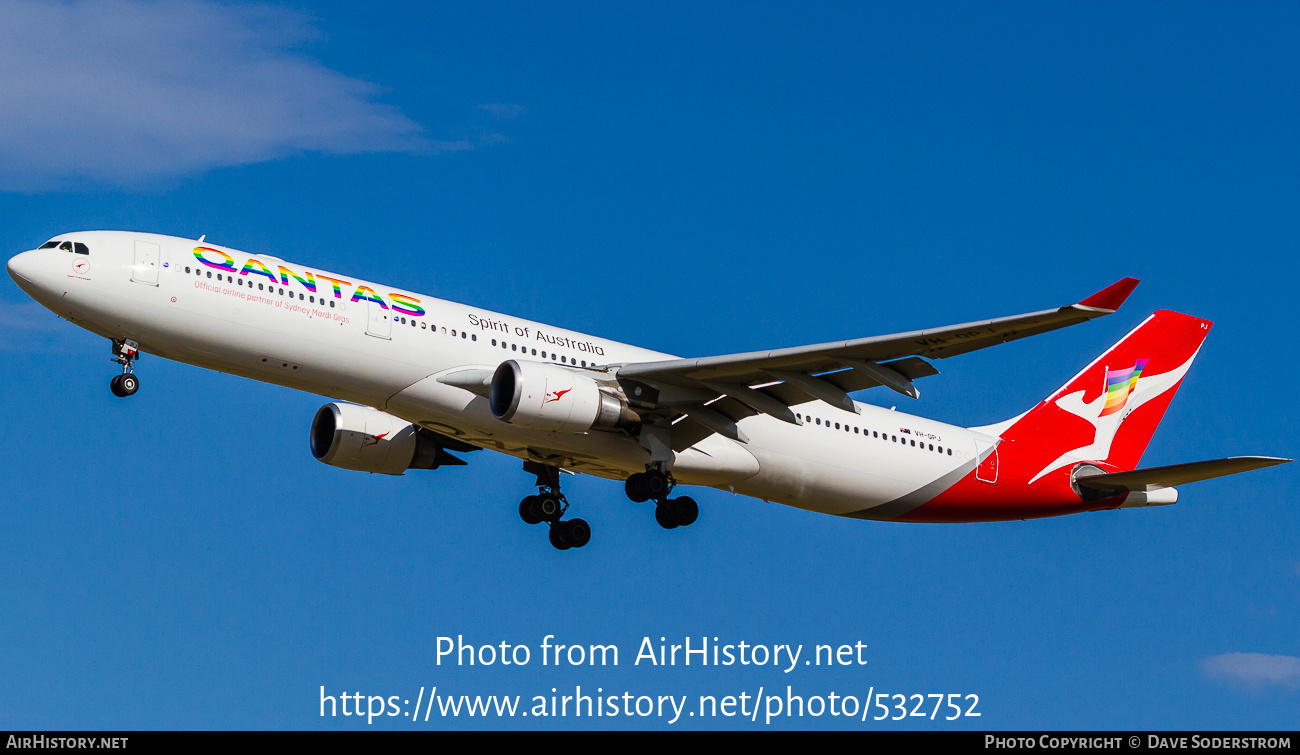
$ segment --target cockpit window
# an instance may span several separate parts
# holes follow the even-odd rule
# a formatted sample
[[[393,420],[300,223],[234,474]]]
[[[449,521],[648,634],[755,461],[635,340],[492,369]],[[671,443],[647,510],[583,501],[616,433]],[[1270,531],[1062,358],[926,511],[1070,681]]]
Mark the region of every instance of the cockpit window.
[[[80,242],[52,240],[41,245],[38,249],[46,249],[57,248],[63,251],[86,255],[90,254],[88,246]]]

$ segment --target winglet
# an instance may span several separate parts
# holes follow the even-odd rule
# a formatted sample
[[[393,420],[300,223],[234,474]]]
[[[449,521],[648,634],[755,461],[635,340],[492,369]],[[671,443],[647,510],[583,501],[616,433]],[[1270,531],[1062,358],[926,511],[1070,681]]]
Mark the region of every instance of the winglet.
[[[1116,312],[1119,308],[1140,282],[1138,278],[1127,277],[1079,302],[1079,305]]]

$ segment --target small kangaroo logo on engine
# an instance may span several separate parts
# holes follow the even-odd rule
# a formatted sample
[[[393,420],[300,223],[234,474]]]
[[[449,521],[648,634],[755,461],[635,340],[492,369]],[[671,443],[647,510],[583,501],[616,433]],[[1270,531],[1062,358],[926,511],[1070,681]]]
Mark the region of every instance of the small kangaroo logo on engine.
[[[572,390],[571,388],[553,392],[552,393],[547,386],[545,393],[545,397],[543,401],[543,405],[560,400],[560,398]]]

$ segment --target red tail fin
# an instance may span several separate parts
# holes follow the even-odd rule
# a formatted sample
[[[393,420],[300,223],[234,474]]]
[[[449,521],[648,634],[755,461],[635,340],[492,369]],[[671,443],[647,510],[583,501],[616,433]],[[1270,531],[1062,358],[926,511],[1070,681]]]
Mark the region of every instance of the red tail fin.
[[[1111,470],[1130,470],[1135,468],[1212,325],[1210,321],[1170,311],[1158,311],[1031,411],[1014,421],[1001,435],[1004,443],[1012,443],[1021,464],[1036,466],[1033,470],[1026,469],[1030,484],[1047,474],[1080,462],[1092,462]]]

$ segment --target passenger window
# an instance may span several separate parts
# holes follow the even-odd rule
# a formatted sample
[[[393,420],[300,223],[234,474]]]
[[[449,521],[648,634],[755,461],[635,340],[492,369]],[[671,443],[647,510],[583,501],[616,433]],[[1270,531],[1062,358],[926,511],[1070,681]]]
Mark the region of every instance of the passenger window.
[[[567,357],[565,356],[561,356],[561,362],[563,362],[567,363]]]
[[[512,344],[511,349],[513,351],[517,351],[517,345]]]
[[[454,337],[456,336],[457,332],[455,329],[452,329],[450,335]]]
[[[212,275],[211,271],[207,271],[206,276],[211,279]]]
[[[335,303],[332,299],[329,303],[330,307],[333,308],[335,307]]]
[[[582,359],[581,366],[586,367],[587,365],[586,361]]]
[[[461,338],[464,339],[467,337],[467,333],[465,331],[461,331]]]
[[[188,274],[191,272],[191,268],[187,266],[184,271],[187,275]]]
[[[541,356],[543,359],[547,358],[547,355],[545,351],[543,351],[541,352]]]
[[[421,329],[425,329],[427,328],[427,324],[422,322],[420,325]]]
[[[74,245],[75,253],[80,254],[87,255],[89,254],[89,250],[86,244],[78,242],[75,242]]]
[[[820,425],[821,423],[821,422],[820,418],[815,419],[815,424]]]
[[[934,449],[934,445],[932,444],[929,445],[929,450],[933,451]]]
[[[259,290],[264,290],[264,284],[259,283],[259,285],[258,286]]]
[[[532,349],[531,351],[531,355],[535,356],[537,355],[537,351],[536,349]]]
[[[474,341],[478,340],[476,334],[475,334],[471,336],[471,340]]]
[[[491,345],[495,347],[497,344],[497,340],[492,338]]]
[[[951,456],[953,453],[952,449],[950,448],[948,449],[947,450],[947,455]]]

